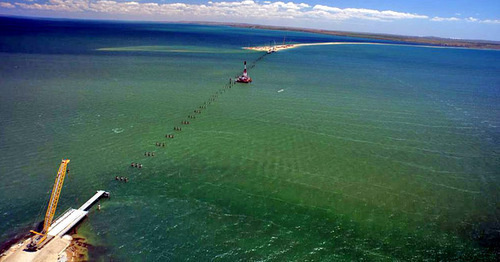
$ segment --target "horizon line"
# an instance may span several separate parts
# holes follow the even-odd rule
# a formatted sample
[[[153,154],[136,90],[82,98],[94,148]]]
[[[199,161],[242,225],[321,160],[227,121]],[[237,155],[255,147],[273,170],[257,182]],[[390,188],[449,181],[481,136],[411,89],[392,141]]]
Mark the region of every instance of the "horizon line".
[[[419,44],[419,42],[408,41],[408,38],[414,38],[422,40],[446,40],[454,42],[459,42],[461,41],[472,44],[489,44],[498,45],[498,47],[492,49],[500,49],[500,41],[495,40],[479,39],[451,38],[436,36],[427,36],[407,35],[387,33],[375,33],[359,31],[349,31],[311,28],[305,27],[281,26],[272,25],[237,22],[204,21],[196,20],[185,20],[171,21],[127,19],[99,18],[75,18],[61,17],[39,16],[19,15],[1,14],[0,12],[0,17],[17,19],[36,20],[70,21],[95,21],[117,23],[115,22],[136,23],[179,24],[217,25],[222,25],[235,27],[252,28],[267,30],[292,31],[299,32],[304,32],[321,34],[345,36],[357,38],[361,38],[365,37],[373,39],[386,40],[391,40],[386,37],[392,37],[400,38],[399,41],[411,42]],[[385,37],[387,38],[375,38],[377,37]]]

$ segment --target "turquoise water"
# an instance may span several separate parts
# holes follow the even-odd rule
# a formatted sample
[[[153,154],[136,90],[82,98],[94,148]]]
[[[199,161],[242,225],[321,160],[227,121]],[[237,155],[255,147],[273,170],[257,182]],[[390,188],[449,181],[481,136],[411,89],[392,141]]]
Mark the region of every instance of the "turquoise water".
[[[102,202],[101,212],[93,210],[79,232],[91,239],[90,257],[94,261],[193,261],[296,261],[491,260],[495,260],[499,249],[499,170],[500,52],[484,50],[444,49],[406,46],[346,45],[301,47],[265,56],[249,72],[255,82],[224,89],[227,80],[241,71],[242,61],[254,62],[262,53],[241,50],[242,46],[264,44],[285,38],[295,42],[353,41],[353,39],[300,33],[187,25],[24,20],[1,18],[0,45],[0,188],[0,242],[28,231],[44,206],[61,158],[71,158],[71,172],[65,183],[58,211],[79,206],[98,189],[110,190],[112,198]],[[217,93],[217,100],[194,119],[186,118]],[[190,121],[172,140],[164,137],[184,120]],[[129,168],[131,161],[143,163],[144,169]],[[128,183],[114,181],[116,175],[130,177]],[[155,147],[155,142],[166,142],[166,148]],[[144,157],[145,151],[155,152],[155,157]]]

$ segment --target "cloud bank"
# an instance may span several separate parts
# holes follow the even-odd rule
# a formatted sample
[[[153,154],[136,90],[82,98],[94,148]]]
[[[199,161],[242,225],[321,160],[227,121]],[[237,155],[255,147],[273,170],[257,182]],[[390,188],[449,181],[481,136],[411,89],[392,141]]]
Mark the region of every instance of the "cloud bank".
[[[0,8],[28,10],[36,10],[73,13],[91,13],[115,15],[129,15],[145,17],[149,16],[165,20],[182,19],[188,20],[197,19],[225,20],[223,21],[235,20],[240,21],[250,19],[263,21],[268,20],[303,20],[326,21],[367,20],[385,22],[390,22],[398,20],[408,20],[413,19],[426,20],[434,22],[473,22],[495,24],[499,24],[500,20],[480,20],[473,17],[463,18],[451,17],[447,18],[441,17],[430,17],[426,15],[388,10],[381,10],[358,8],[340,8],[332,6],[320,5],[311,6],[305,3],[300,3],[276,1],[260,1],[246,0],[221,2],[209,1],[203,4],[168,3],[162,4],[151,2],[120,1],[106,0],[49,0],[43,3],[31,0],[28,2],[0,2]]]
[[[13,5],[13,4],[5,2],[0,2],[0,7],[4,8],[8,8],[11,9],[16,7]]]

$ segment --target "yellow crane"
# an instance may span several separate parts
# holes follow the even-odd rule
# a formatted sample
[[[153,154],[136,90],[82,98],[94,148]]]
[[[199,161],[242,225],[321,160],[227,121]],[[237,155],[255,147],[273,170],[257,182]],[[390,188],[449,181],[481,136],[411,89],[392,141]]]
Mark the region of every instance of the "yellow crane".
[[[63,159],[60,165],[52,191],[44,221],[43,228],[40,233],[32,230],[30,232],[36,235],[31,238],[31,242],[28,244],[27,249],[32,251],[36,250],[42,246],[47,242],[47,234],[53,220],[62,188],[63,184],[67,171],[67,166],[70,161],[69,159]]]

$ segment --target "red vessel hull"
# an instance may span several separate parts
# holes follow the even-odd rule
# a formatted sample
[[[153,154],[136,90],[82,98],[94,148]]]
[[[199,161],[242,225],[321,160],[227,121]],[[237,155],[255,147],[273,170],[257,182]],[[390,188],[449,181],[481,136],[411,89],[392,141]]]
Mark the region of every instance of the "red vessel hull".
[[[252,82],[252,79],[249,77],[245,78],[243,77],[239,77],[236,81],[236,82],[243,83],[248,83]]]

